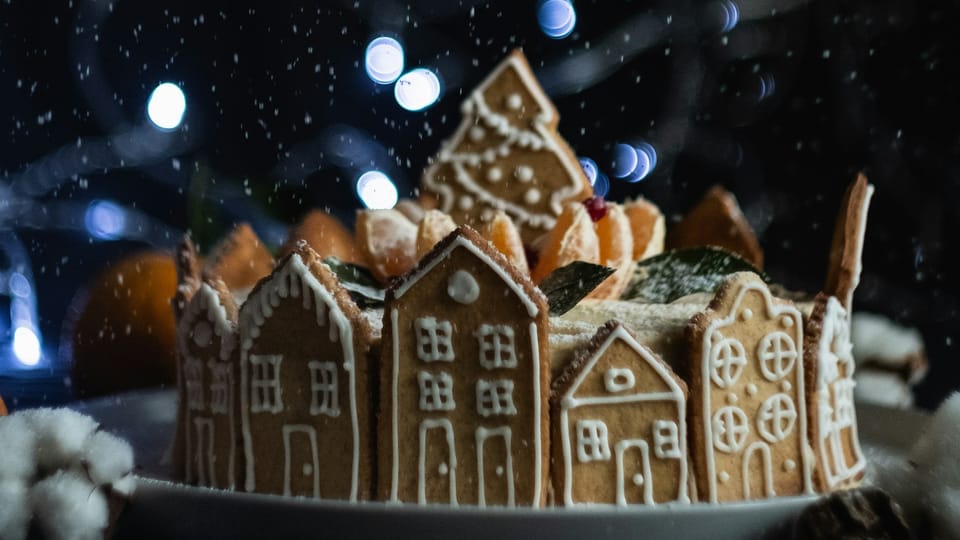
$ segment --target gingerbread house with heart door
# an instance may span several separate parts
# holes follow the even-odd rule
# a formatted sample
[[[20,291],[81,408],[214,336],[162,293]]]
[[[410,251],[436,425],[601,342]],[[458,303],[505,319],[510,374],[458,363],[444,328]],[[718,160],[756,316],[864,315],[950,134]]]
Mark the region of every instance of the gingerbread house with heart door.
[[[380,384],[378,496],[393,502],[514,506],[542,506],[546,500],[549,435],[547,421],[549,365],[547,355],[547,301],[526,276],[520,275],[495,248],[471,229],[465,227],[455,230],[422,259],[417,267],[388,289],[385,305]]]

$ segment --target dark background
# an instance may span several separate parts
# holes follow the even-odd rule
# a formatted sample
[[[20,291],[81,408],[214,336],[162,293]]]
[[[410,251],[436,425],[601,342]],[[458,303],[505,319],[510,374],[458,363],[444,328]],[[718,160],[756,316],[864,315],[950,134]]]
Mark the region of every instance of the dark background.
[[[643,194],[671,217],[679,215],[717,182],[734,192],[765,247],[768,273],[791,288],[817,291],[824,278],[832,228],[842,191],[860,169],[876,187],[866,238],[863,279],[856,295],[856,309],[878,312],[922,331],[932,367],[917,396],[920,406],[933,407],[960,384],[954,349],[958,336],[956,238],[960,184],[958,4],[921,0],[817,1],[576,1],[576,31],[564,40],[549,39],[538,27],[536,2],[404,1],[253,2],[9,1],[0,4],[0,231],[14,232],[29,252],[46,358],[55,358],[65,312],[76,290],[108,262],[143,246],[170,247],[188,228],[205,248],[235,221],[250,221],[267,243],[278,244],[287,226],[309,208],[325,206],[349,224],[360,203],[353,185],[360,172],[376,167],[390,175],[403,195],[411,195],[426,161],[457,126],[461,99],[510,49],[521,46],[561,114],[560,130],[580,156],[590,156],[609,174],[616,142],[649,143],[657,150],[657,166],[639,183],[611,180],[610,199]],[[364,74],[365,45],[378,34],[395,35],[406,48],[406,69],[422,66],[436,70],[444,84],[440,102],[423,112],[405,112],[394,100],[392,86],[377,86]],[[183,126],[174,133],[157,133],[146,121],[145,105],[152,88],[167,80],[185,89],[188,110]],[[92,237],[84,226],[84,211],[93,199],[109,199],[126,208],[142,225],[111,242]],[[67,387],[56,384],[41,391],[47,401],[69,399]],[[0,327],[0,347],[11,339]],[[53,361],[55,380],[65,367]]]

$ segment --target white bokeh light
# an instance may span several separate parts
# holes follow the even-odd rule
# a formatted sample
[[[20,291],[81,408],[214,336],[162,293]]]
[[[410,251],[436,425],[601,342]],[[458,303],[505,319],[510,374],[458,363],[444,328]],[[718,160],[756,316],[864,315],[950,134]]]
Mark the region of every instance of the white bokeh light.
[[[441,91],[441,87],[439,79],[435,73],[425,68],[417,68],[402,75],[397,81],[394,89],[395,99],[400,106],[409,111],[420,111],[434,104],[439,98]]]
[[[572,33],[576,23],[576,11],[570,0],[542,0],[539,5],[537,15],[539,25],[544,34],[553,39],[561,39],[567,37]]]
[[[372,40],[367,46],[365,56],[365,69],[369,78],[379,84],[391,84],[401,75],[404,65],[404,51],[402,45],[394,38],[382,36]]]
[[[176,85],[172,83],[162,83],[155,88],[148,99],[147,112],[150,121],[158,128],[168,130],[176,129],[181,123],[186,110],[186,100],[183,91]]]
[[[123,233],[126,223],[126,211],[122,208],[111,201],[95,200],[88,207],[85,214],[85,226],[90,235],[98,239],[105,240],[112,240],[117,238]]]
[[[388,209],[392,208],[397,204],[398,198],[398,192],[394,183],[386,174],[376,170],[372,170],[364,173],[358,178],[356,185],[357,194],[365,206],[370,209]]]
[[[20,363],[26,366],[35,366],[39,363],[41,356],[41,348],[39,339],[36,333],[31,329],[24,326],[19,326],[14,332],[12,344],[12,350],[15,357]]]

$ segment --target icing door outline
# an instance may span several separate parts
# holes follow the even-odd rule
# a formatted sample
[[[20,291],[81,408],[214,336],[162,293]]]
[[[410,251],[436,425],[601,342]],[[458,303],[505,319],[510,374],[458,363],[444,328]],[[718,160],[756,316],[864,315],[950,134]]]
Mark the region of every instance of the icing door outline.
[[[316,429],[312,426],[302,425],[283,425],[282,431],[284,450],[284,488],[283,492],[285,496],[302,495],[301,490],[294,494],[294,485],[307,485],[314,498],[320,498],[318,453],[317,436]],[[309,462],[299,461],[293,462],[294,458],[303,454],[303,441],[308,443]]]
[[[455,506],[457,505],[456,482],[456,458],[453,427],[449,419],[441,418],[439,419],[424,419],[421,423],[419,429],[418,504],[426,504],[433,501],[427,501],[428,483],[432,485],[447,482],[449,486],[449,501],[440,501]],[[428,444],[428,435],[430,431],[440,429],[447,447],[445,452],[435,444]],[[432,459],[428,459],[428,454],[432,457],[446,456],[445,460],[434,466]]]
[[[755,453],[760,452],[761,465],[759,474],[761,474],[765,492],[763,497],[769,498],[775,496],[773,485],[772,457],[770,447],[765,443],[761,441],[757,441],[748,446],[744,453],[742,470],[743,478],[743,500],[751,500],[751,470],[750,466]]]
[[[626,496],[627,486],[632,487],[631,491],[642,487],[644,503],[650,505],[655,504],[653,496],[653,478],[651,472],[648,442],[642,439],[626,439],[617,443],[615,447],[617,476],[616,493],[618,507],[636,503],[628,501]],[[635,472],[630,463],[625,462],[625,455],[627,451],[634,448],[639,449],[641,456],[641,472]]]
[[[216,487],[214,475],[214,465],[216,460],[214,446],[214,426],[212,418],[194,418],[194,423],[196,430],[196,440],[195,461],[197,469],[197,473],[198,485],[204,487]]]
[[[506,490],[506,498],[505,505],[509,507],[515,507],[515,489],[512,463],[511,430],[507,425],[493,429],[478,427],[476,433],[478,473],[478,505],[482,507],[487,505],[486,496],[486,486],[489,479],[496,482],[505,482]],[[490,479],[485,462],[486,443],[491,440],[495,443],[497,439],[503,442],[504,455],[502,461],[497,453],[490,457],[495,460],[494,477]],[[497,445],[493,449],[499,449]]]

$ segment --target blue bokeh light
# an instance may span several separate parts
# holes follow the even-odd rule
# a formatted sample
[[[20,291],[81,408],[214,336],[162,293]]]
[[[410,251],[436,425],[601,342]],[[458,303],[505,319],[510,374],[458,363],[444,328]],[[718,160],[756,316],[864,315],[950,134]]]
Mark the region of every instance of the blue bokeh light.
[[[123,208],[112,202],[104,200],[95,200],[88,205],[84,221],[88,233],[95,238],[103,240],[113,240],[118,238],[123,234],[126,224],[126,212]]]
[[[374,39],[367,46],[364,59],[366,73],[370,79],[379,84],[390,84],[397,80],[403,70],[405,60],[403,48],[399,41],[391,37],[382,36]]]
[[[624,143],[619,143],[614,147],[612,167],[611,168],[613,176],[631,183],[639,182],[648,176],[656,167],[658,159],[656,150],[650,143],[642,142],[636,145],[631,145]]]
[[[402,75],[396,82],[394,89],[395,99],[400,106],[409,111],[420,111],[434,104],[439,99],[441,91],[440,80],[434,72],[425,68],[417,68]]]
[[[16,360],[21,364],[25,366],[32,367],[38,365],[42,355],[40,339],[36,332],[31,328],[27,326],[18,326],[14,331],[11,349]]]
[[[722,33],[730,32],[738,24],[740,15],[739,9],[736,3],[732,0],[721,0],[720,3],[721,10],[723,14],[723,26],[721,30]]]
[[[162,130],[173,130],[180,126],[186,110],[186,99],[182,90],[175,84],[167,82],[157,86],[148,98],[147,109],[148,118],[158,128]]]
[[[577,18],[575,8],[570,0],[542,0],[539,4],[537,15],[538,24],[545,35],[554,39],[562,39],[570,35],[575,27]]]
[[[370,170],[362,174],[358,179],[356,183],[356,188],[358,196],[366,207],[370,209],[391,209],[397,204],[398,198],[398,192],[394,183],[387,175],[380,171],[376,170]]]
[[[586,157],[578,159],[580,164],[591,185],[595,184],[597,177],[599,173],[599,169],[595,161]]]

